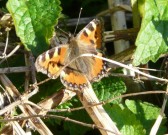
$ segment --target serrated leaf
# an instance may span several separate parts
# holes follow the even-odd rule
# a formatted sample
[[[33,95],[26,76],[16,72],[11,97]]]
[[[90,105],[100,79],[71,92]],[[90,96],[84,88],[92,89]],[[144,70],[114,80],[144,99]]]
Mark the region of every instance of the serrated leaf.
[[[105,105],[105,109],[108,113],[114,122],[115,121],[117,123],[117,127],[118,127],[122,135],[145,135],[145,129],[144,129],[142,124],[141,123],[131,111],[126,108],[122,109],[121,109],[119,105],[116,105],[116,104],[111,107],[108,103],[108,105]]]
[[[139,119],[143,125],[147,132],[147,134],[149,134],[152,127],[160,112],[160,108],[157,107],[152,104],[146,102],[136,101],[130,100],[126,100],[125,103],[128,108],[136,115],[137,119]],[[163,125],[165,123],[163,122],[161,126],[160,125],[158,135],[161,135],[165,133],[166,129]]]
[[[54,25],[56,24],[61,11],[60,5],[60,1],[58,0],[37,0],[39,1],[33,0],[27,0],[29,1],[21,0],[8,0],[7,5],[7,7],[13,18],[16,31],[18,37],[19,37],[21,41],[24,45],[26,49],[33,52],[33,54],[37,55],[42,52],[48,48],[49,39],[52,35],[54,30]]]
[[[139,0],[138,2],[138,6],[139,12],[142,18],[144,15],[144,9],[145,3],[144,5],[145,1],[146,0]]]
[[[105,100],[115,97],[119,96],[124,93],[126,92],[126,88],[125,84],[122,80],[121,78],[109,76],[110,77],[103,78],[101,81],[93,83],[93,85],[92,85],[95,92],[98,98],[98,99],[102,101]],[[121,101],[121,99],[120,99],[113,101],[113,103],[117,103]]]
[[[168,39],[167,41],[168,34],[168,30],[167,32],[168,27],[167,22],[168,24],[168,1],[166,0],[156,0],[158,1],[150,0],[146,0],[145,3],[144,11],[145,13],[144,17],[142,20],[141,28],[136,41],[137,48],[135,52],[134,57],[133,64],[136,66],[142,63],[142,64],[146,64],[149,60],[153,60],[151,61],[156,62],[161,54],[167,52],[168,48]]]

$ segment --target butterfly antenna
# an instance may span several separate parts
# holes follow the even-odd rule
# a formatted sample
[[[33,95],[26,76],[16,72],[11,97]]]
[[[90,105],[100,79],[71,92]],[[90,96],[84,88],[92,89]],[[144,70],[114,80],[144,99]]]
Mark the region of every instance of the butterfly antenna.
[[[78,27],[81,14],[83,8],[80,8],[80,10],[77,22],[76,27],[74,32],[74,36],[75,35],[77,28]]]
[[[57,29],[66,35],[69,36],[69,34],[60,28],[58,27],[60,26],[56,26]]]

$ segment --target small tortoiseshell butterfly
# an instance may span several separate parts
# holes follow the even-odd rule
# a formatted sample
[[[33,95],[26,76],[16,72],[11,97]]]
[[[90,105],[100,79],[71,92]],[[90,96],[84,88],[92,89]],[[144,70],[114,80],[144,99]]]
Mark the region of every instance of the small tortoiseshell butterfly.
[[[97,55],[102,56],[102,54],[98,52],[97,52],[96,48],[100,48],[100,47],[102,43],[102,25],[99,19],[94,19],[85,27],[78,33],[76,37],[72,36],[71,36],[69,41],[65,44],[63,44],[45,52],[43,54],[39,55],[35,63],[35,66],[38,72],[42,72],[42,73],[46,74],[53,79],[55,79],[60,73],[60,79],[64,86],[70,89],[76,90],[80,90],[84,88],[88,87],[88,81],[91,82],[100,80],[101,78],[105,76],[108,70],[108,68],[106,62],[100,59],[93,57],[80,57],[78,58],[63,69],[62,69],[64,65],[68,64],[71,60],[81,55],[81,54],[85,54],[88,53]]]

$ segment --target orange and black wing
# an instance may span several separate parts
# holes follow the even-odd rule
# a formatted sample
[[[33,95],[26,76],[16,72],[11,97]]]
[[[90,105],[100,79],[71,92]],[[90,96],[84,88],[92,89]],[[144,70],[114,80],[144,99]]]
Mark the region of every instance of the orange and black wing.
[[[61,80],[61,81],[64,85],[66,87],[70,89],[76,90],[80,90],[86,87],[88,87],[88,81],[86,76],[85,78],[85,75],[79,72],[69,69],[67,68],[69,67],[66,68],[62,71],[60,76]]]
[[[98,81],[102,78],[108,75],[107,74],[107,73],[110,69],[107,64],[106,62],[101,59],[93,57],[92,60],[93,58],[94,63],[91,70],[91,75],[90,73],[91,77],[91,81],[90,79],[91,82]],[[102,56],[102,54],[100,53],[96,54],[99,56]]]
[[[60,73],[61,69],[64,65],[64,63],[68,50],[67,52],[68,48],[65,44],[64,46],[56,47],[49,50],[38,56],[37,60],[36,58],[35,66],[38,72],[42,72],[43,74],[47,74],[48,76],[53,78],[53,79],[57,77]]]
[[[76,37],[79,42],[79,43],[87,45],[92,45],[96,48],[99,49],[101,49],[102,45],[102,41],[103,37],[102,38],[103,33],[102,29],[103,31],[103,28],[102,21],[98,19],[95,19],[93,20],[85,27],[80,31]]]
[[[93,45],[96,49],[100,49],[102,46],[102,35],[103,31],[102,21],[99,20],[99,19],[95,19],[89,23],[86,27],[81,30],[77,36],[77,39],[80,45],[80,42],[83,45]],[[89,81],[97,81],[104,77],[109,69],[106,62],[100,59],[92,57],[93,58],[90,58],[92,62],[91,62],[92,64],[90,73],[88,77],[89,79]],[[97,55],[102,56],[102,54],[96,51]]]

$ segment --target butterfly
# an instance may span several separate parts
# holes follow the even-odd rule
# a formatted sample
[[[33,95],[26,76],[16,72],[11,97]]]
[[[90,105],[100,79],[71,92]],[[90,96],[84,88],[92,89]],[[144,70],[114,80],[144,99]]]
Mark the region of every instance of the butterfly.
[[[37,71],[46,74],[53,79],[57,78],[58,74],[60,77],[61,81],[66,88],[76,90],[80,90],[85,88],[89,86],[89,82],[99,81],[102,77],[106,76],[109,69],[106,62],[100,59],[93,57],[77,57],[83,54],[88,54],[86,53],[102,56],[102,54],[97,51],[96,48],[100,48],[102,44],[102,24],[100,20],[98,19],[94,19],[77,34],[77,36],[72,36],[70,37],[68,42],[60,45],[49,50],[43,53],[37,57],[35,64]],[[70,61],[74,59],[76,59],[72,62]],[[65,67],[63,66],[68,65]]]

